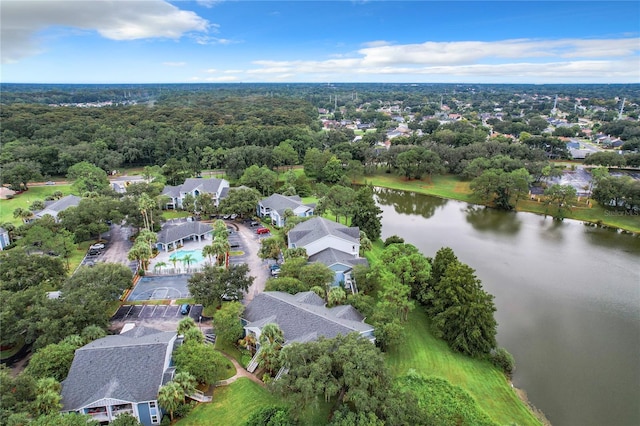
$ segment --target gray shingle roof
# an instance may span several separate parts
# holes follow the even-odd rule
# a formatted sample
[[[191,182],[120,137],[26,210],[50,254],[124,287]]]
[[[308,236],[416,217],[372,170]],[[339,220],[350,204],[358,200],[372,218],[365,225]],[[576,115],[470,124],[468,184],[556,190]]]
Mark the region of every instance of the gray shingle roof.
[[[310,291],[293,295],[282,292],[263,292],[255,297],[247,307],[243,315],[247,323],[245,327],[256,327],[261,328],[268,323],[277,323],[282,330],[287,344],[296,341],[307,341],[310,335],[332,338],[340,334],[345,335],[352,332],[364,333],[373,330],[372,326],[363,322],[361,316],[357,317],[351,309],[329,309],[317,302],[323,300]]]
[[[352,267],[359,264],[368,265],[367,259],[363,258],[355,257],[352,255],[333,248],[327,248],[309,257],[309,262],[319,262],[324,264],[328,266],[338,263],[344,264]]]
[[[195,221],[191,222],[187,222],[175,225],[171,224],[165,224],[162,229],[158,234],[158,241],[156,242],[166,244],[195,235],[201,235],[212,232],[213,228],[210,224]]]
[[[74,195],[68,195],[58,200],[45,202],[45,209],[35,213],[35,217],[42,217],[47,214],[57,218],[58,213],[65,210],[70,207],[78,206],[82,198]]]
[[[320,217],[315,217],[297,225],[289,232],[288,237],[290,243],[294,243],[298,247],[303,247],[327,235],[332,235],[354,243],[359,243],[359,227],[348,227],[339,223]]]
[[[302,203],[301,199],[298,195],[290,196],[285,196],[281,194],[274,193],[270,196],[260,201],[261,205],[273,211],[277,211],[281,216],[287,208],[293,210],[301,206],[312,208],[313,206]]]
[[[62,383],[62,402],[64,411],[77,410],[105,398],[136,402],[156,400],[158,391],[162,383],[166,356],[169,345],[176,336],[176,332],[165,332],[143,327],[137,327],[121,335],[109,336],[97,340],[77,350],[67,378]]]
[[[217,193],[220,186],[223,181],[222,179],[214,178],[207,179],[197,178],[187,178],[183,184],[180,188],[181,192],[190,192],[198,188],[201,192],[212,193]]]
[[[166,185],[163,190],[162,195],[168,196],[172,198],[176,198],[180,196],[180,186],[176,186]]]

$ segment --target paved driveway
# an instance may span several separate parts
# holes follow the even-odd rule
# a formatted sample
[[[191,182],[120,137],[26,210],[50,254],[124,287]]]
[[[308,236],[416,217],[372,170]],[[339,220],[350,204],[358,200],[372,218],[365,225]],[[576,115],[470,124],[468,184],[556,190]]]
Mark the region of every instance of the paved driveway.
[[[178,322],[187,316],[180,313],[180,305],[122,305],[110,320],[112,321],[122,321],[126,322],[151,320],[170,321]],[[193,305],[188,315],[198,323],[203,310],[203,305]]]
[[[266,281],[270,276],[270,271],[267,262],[260,259],[258,253],[260,246],[260,240],[265,236],[260,236],[255,233],[255,228],[250,227],[245,224],[236,224],[238,229],[237,236],[242,239],[242,246],[245,253],[241,258],[234,256],[230,258],[230,263],[247,263],[250,269],[250,274],[255,278],[253,284],[246,293],[243,303],[248,304],[258,294],[264,291]]]

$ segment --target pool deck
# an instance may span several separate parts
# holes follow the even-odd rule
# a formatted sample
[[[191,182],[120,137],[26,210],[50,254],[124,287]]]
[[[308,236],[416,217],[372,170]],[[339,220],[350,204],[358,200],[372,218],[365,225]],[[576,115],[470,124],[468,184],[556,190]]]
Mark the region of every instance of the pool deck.
[[[191,263],[188,272],[186,266],[180,261],[176,261],[175,266],[169,257],[176,252],[175,250],[169,252],[161,251],[155,258],[151,259],[147,272],[150,274],[185,273],[197,271],[204,267],[207,264],[209,264],[209,260],[206,256],[202,261]],[[185,242],[184,246],[176,251],[193,251],[191,250],[201,251],[204,246],[211,244],[212,240],[207,238],[206,240]],[[160,262],[164,262],[166,265],[156,269],[155,265]]]

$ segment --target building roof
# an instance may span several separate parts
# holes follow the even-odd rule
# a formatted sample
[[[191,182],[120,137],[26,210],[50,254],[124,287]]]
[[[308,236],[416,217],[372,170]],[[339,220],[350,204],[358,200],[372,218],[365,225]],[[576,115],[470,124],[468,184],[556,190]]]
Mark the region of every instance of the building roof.
[[[315,217],[295,226],[288,234],[288,238],[290,243],[294,244],[298,247],[302,247],[328,235],[332,235],[344,239],[353,243],[359,243],[360,233],[358,227],[349,227],[321,217]]]
[[[213,228],[211,224],[199,222],[200,221],[194,221],[190,222],[185,222],[178,224],[171,224],[165,223],[158,235],[157,242],[165,244],[171,243],[195,235],[201,235],[212,232]]]
[[[88,344],[76,351],[68,376],[62,383],[62,402],[64,411],[79,410],[105,398],[130,402],[153,401],[157,399],[158,390],[162,383],[167,352],[170,344],[176,337],[176,332],[165,332],[140,326],[122,334],[104,337]]]
[[[329,266],[339,263],[352,267],[359,264],[367,266],[369,262],[364,258],[354,257],[353,255],[333,248],[327,248],[309,257],[309,262],[319,262]]]
[[[197,189],[201,192],[212,193],[217,193],[223,181],[222,179],[214,178],[207,179],[197,178],[187,178],[181,186],[180,191],[183,192],[191,192]]]
[[[268,208],[273,211],[277,211],[281,215],[285,213],[283,212],[287,209],[295,210],[297,208],[302,206],[312,208],[313,206],[302,203],[302,201],[300,197],[296,195],[290,196],[285,196],[281,194],[275,193],[259,202],[264,207]]]
[[[251,301],[245,310],[243,316],[247,323],[245,327],[256,327],[260,328],[269,323],[277,323],[283,332],[286,343],[290,343],[294,341],[308,341],[311,334],[314,339],[321,335],[331,339],[340,334],[345,335],[352,332],[363,333],[373,331],[373,327],[363,321],[363,317],[352,307],[326,308],[323,300],[312,292],[305,292],[294,295],[282,292],[271,292],[267,291],[259,294]]]
[[[35,216],[40,218],[48,214],[56,218],[59,212],[63,211],[70,207],[74,207],[78,206],[82,198],[74,195],[68,195],[58,200],[45,202],[45,209],[42,210],[35,213]]]

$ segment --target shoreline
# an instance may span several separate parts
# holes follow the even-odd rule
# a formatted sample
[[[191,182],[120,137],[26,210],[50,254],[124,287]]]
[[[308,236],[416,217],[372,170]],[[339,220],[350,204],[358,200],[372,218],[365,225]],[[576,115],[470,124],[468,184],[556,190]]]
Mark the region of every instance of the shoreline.
[[[454,192],[446,185],[420,180],[411,180],[405,181],[393,175],[377,174],[373,176],[364,177],[355,182],[356,185],[364,185],[368,184],[377,187],[401,191],[410,192],[451,200],[460,201],[470,204],[495,209],[491,206],[473,199],[471,194],[467,192]],[[582,215],[575,214],[586,208],[580,207],[574,207],[561,221],[565,219],[574,220],[582,223],[587,226],[599,227],[605,229],[609,229],[639,237],[640,233],[640,226],[636,228],[631,228],[602,219],[595,220],[587,218]],[[553,215],[538,210],[526,207],[526,202],[534,202],[530,200],[521,200],[512,211],[534,214],[545,217]],[[605,217],[619,217],[634,216],[618,210],[604,210]],[[464,186],[469,184],[447,174],[444,178],[454,183],[453,187]],[[637,214],[638,222],[640,224],[640,214]],[[540,205],[537,200],[534,205]],[[588,207],[586,211],[591,211]]]
[[[518,397],[529,409],[537,419],[541,422],[543,426],[553,426],[549,420],[546,416],[544,412],[535,406],[528,398],[526,391],[520,388],[516,387],[510,379],[507,380]]]

